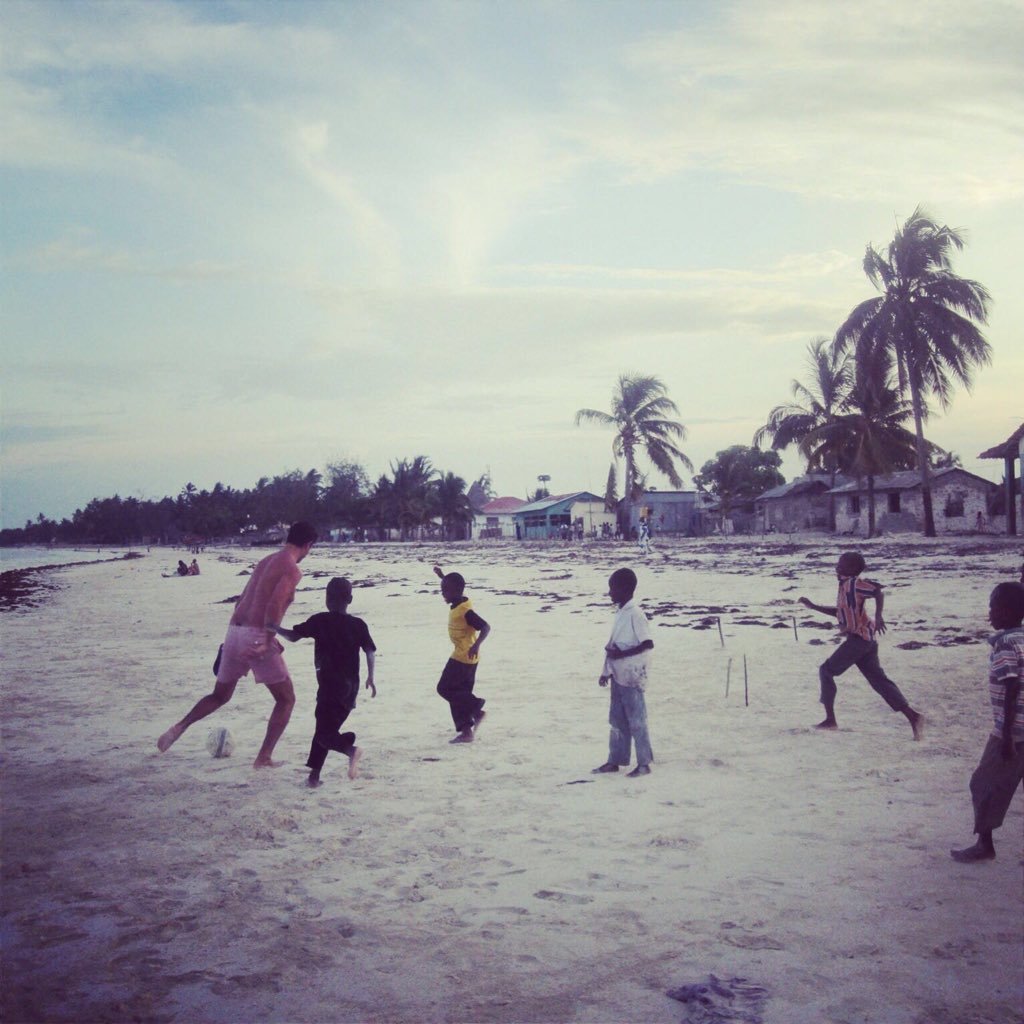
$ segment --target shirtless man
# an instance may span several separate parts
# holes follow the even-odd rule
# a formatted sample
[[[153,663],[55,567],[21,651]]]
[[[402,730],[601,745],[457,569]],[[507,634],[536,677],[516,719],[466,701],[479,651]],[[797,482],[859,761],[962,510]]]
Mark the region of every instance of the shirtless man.
[[[291,525],[284,548],[260,560],[235,607],[223,647],[215,686],[212,692],[198,701],[185,717],[166,731],[157,741],[158,750],[165,752],[176,742],[188,727],[216,711],[231,699],[238,681],[251,670],[255,681],[266,685],[276,703],[268,721],[266,736],[253,764],[254,768],[277,767],[284,762],[272,760],[272,753],[290,718],[295,702],[293,685],[282,657],[283,648],[276,638],[275,632],[292,600],[301,575],[298,565],[306,556],[317,538],[316,530],[308,523],[300,522]]]

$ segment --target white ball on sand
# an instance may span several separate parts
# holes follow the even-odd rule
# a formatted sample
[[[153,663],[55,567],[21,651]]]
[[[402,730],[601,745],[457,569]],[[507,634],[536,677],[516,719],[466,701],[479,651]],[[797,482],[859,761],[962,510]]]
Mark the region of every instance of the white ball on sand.
[[[223,727],[219,727],[212,730],[209,734],[206,743],[207,749],[213,758],[223,758],[230,757],[234,749],[234,741],[228,729]]]

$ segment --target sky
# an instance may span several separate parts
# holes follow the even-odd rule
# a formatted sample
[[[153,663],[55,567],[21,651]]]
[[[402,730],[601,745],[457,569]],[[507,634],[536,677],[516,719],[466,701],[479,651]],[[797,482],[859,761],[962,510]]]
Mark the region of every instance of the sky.
[[[804,373],[808,342],[833,333],[856,304],[877,294],[861,268],[866,246],[884,247],[917,206],[967,237],[953,269],[989,289],[991,362],[929,422],[927,435],[985,478],[1000,480],[1002,463],[976,459],[1024,421],[1024,290],[1019,281],[1024,228],[1024,2],[879,2],[525,2],[20,2],[0,3],[0,412],[2,525],[69,516],[94,497],[175,495],[186,485],[251,487],[258,478],[354,459],[375,479],[396,460],[422,454],[470,482],[489,470],[497,494],[524,497],[544,474],[553,493],[605,489],[612,435],[573,419],[580,407],[608,409],[620,373],[657,375],[678,407],[695,470],[726,446],[746,443]],[[803,471],[795,452],[784,453],[787,478]]]

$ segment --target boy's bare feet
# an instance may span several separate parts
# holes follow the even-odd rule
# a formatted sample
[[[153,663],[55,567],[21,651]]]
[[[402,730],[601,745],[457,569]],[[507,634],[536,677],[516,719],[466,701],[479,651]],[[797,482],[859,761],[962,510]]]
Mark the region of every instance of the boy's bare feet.
[[[160,736],[157,742],[157,747],[160,752],[166,752],[180,737],[184,731],[184,727],[177,723],[171,727]]]
[[[834,730],[838,728],[836,718],[827,718],[816,725],[815,728],[829,730]]]
[[[253,763],[253,769],[266,768],[277,768],[283,766],[286,762],[282,760],[273,760],[270,758],[258,758]]]
[[[953,859],[960,863],[970,863],[987,860],[995,859],[996,856],[994,847],[984,845],[979,842],[972,846],[961,850],[951,850],[950,854]]]
[[[614,773],[619,771],[619,765],[608,762],[592,770],[592,774]]]
[[[321,787],[322,783],[318,772],[311,771],[307,779],[307,786],[310,788],[316,788]]]
[[[472,728],[468,728],[458,733],[453,739],[449,741],[451,744],[472,743],[474,738]]]
[[[350,780],[358,777],[358,762],[362,755],[361,747],[354,746],[351,752],[348,756],[349,760],[348,776]]]
[[[912,728],[914,741],[919,741],[923,739],[925,728],[925,716],[919,712],[911,711],[908,715]]]

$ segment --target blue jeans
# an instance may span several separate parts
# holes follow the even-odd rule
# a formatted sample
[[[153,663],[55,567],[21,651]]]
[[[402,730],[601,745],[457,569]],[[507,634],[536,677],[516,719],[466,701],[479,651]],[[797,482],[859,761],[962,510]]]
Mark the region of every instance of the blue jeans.
[[[907,711],[909,704],[895,683],[886,676],[880,665],[877,643],[849,634],[842,644],[819,668],[819,675],[821,691],[820,701],[829,709],[833,707],[837,691],[835,677],[843,673],[855,664],[872,687],[894,711]]]
[[[612,680],[609,718],[610,732],[608,763],[624,766],[630,763],[631,744],[635,745],[638,765],[645,765],[654,761],[649,737],[644,692],[636,687],[621,686]]]

